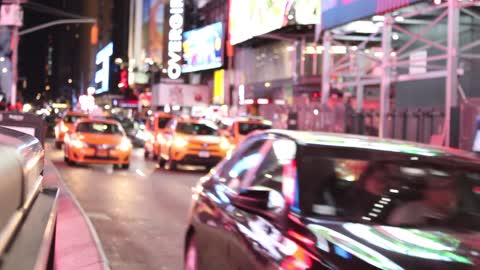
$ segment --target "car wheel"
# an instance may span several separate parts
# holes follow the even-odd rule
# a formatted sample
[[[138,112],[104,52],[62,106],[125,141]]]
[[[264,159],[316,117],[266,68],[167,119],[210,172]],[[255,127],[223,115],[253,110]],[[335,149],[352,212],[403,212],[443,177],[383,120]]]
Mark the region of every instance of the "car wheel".
[[[198,251],[197,249],[194,235],[192,235],[189,239],[188,244],[185,255],[184,264],[184,269],[187,270],[198,270]]]
[[[122,169],[127,170],[129,169],[130,165],[131,164],[123,164],[122,167]]]
[[[59,150],[62,148],[62,143],[57,141],[55,143],[55,148]]]
[[[166,162],[165,169],[172,171],[176,171],[177,169],[177,162],[171,158]]]
[[[161,157],[159,157],[159,167],[161,168],[165,167],[166,161],[166,160]]]

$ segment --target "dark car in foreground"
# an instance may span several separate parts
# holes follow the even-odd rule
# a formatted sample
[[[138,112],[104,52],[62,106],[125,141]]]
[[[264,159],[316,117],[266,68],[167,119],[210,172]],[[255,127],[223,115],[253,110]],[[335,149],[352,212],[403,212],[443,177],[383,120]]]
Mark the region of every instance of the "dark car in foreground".
[[[332,269],[386,269],[390,270],[413,269],[480,269],[480,161],[465,152],[404,142],[356,136],[274,130],[249,136],[230,157],[224,160],[194,187],[190,221],[185,240],[185,269]]]

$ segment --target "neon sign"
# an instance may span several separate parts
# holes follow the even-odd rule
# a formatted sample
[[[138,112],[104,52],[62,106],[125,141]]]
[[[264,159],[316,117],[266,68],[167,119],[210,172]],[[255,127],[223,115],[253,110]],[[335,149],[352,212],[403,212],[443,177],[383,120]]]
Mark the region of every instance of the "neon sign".
[[[110,58],[113,54],[113,43],[111,42],[108,44],[96,54],[96,65],[102,65],[101,69],[96,72],[95,77],[95,83],[100,84],[100,88],[97,88],[95,92],[97,94],[103,93],[108,91],[109,89],[110,62]]]
[[[168,23],[170,29],[168,35],[168,64],[167,73],[169,78],[174,80],[179,79],[182,73],[182,69],[180,64],[182,57],[182,39],[184,19],[184,4],[183,0],[170,0],[170,14]]]

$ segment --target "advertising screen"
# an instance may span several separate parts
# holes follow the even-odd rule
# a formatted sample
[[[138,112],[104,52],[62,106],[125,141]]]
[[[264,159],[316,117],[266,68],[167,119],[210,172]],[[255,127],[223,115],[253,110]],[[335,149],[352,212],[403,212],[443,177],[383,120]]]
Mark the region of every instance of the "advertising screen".
[[[381,14],[422,1],[423,0],[322,0],[322,29],[329,29],[357,20],[371,16]]]
[[[189,31],[183,32],[183,57],[184,63],[182,67],[182,72],[191,72],[210,69],[218,68],[223,65],[223,58],[224,44],[223,23],[218,22],[207,26]]]
[[[142,23],[143,43],[142,43],[147,57],[151,58],[155,63],[161,64],[162,62],[163,45],[164,29],[164,18],[165,6],[162,0],[143,0],[143,19]]]
[[[321,4],[321,0],[231,0],[230,4],[229,27],[230,42],[234,45],[240,43],[257,36],[268,33],[286,26],[290,24],[316,24],[320,22]]]

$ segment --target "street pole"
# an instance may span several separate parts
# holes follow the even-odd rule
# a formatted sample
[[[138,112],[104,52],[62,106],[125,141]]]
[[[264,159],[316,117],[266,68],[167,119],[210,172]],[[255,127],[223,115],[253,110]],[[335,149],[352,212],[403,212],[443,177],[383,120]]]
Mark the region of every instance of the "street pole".
[[[387,128],[387,124],[388,114],[390,110],[390,99],[391,77],[391,38],[393,19],[390,14],[384,16],[384,21],[382,37],[382,49],[383,53],[382,66],[382,73],[380,93],[380,112],[379,135],[380,138],[384,138],[388,136]]]
[[[322,105],[326,105],[328,103],[330,91],[330,77],[331,73],[330,64],[330,54],[331,38],[330,31],[329,33],[328,31],[324,33],[323,41],[322,64],[322,92],[321,101]]]
[[[444,126],[445,146],[449,147],[452,146],[457,146],[458,140],[458,136],[452,136],[454,132],[460,132],[451,127],[452,123],[459,127],[458,93],[458,77],[457,73],[458,67],[458,51],[459,41],[458,37],[459,17],[459,9],[457,6],[458,0],[448,0],[448,21],[447,62],[446,92],[445,109],[445,121]],[[454,122],[451,120],[457,120]]]
[[[12,106],[15,106],[17,102],[17,89],[18,69],[17,65],[18,61],[18,55],[19,33],[19,27],[15,25],[13,28],[12,33],[12,53],[11,66],[12,72],[11,70],[12,75],[11,90],[10,102]],[[17,0],[17,4],[19,4],[19,0]]]

